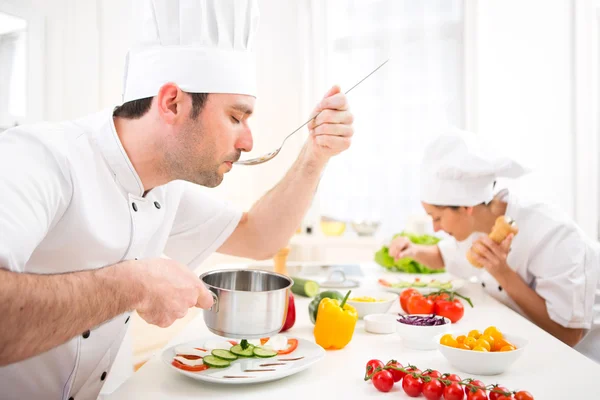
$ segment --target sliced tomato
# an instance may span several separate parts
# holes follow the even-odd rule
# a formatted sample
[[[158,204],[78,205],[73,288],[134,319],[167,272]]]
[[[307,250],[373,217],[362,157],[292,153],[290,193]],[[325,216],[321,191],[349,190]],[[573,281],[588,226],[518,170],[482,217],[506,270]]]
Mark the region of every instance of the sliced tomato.
[[[194,355],[178,354],[179,357],[182,357],[189,360],[196,360],[203,357]]]
[[[289,338],[291,339],[288,339],[288,346],[286,349],[278,351],[279,356],[280,355],[283,355],[291,353],[298,347],[298,340],[293,338]]]
[[[205,351],[203,352],[208,352],[208,350],[201,348],[195,348],[196,350]]]
[[[172,365],[178,368],[186,371],[197,372],[205,370],[209,368],[209,366],[205,364],[203,364],[195,366],[189,366],[180,362],[177,360],[173,360]]]
[[[391,287],[392,285],[391,283],[384,279],[379,279],[378,281],[382,286]]]
[[[261,338],[260,341],[261,345],[263,345],[270,339],[268,338]]]
[[[238,345],[238,342],[237,342],[233,340],[228,340],[229,343],[233,345],[231,346],[235,346]]]

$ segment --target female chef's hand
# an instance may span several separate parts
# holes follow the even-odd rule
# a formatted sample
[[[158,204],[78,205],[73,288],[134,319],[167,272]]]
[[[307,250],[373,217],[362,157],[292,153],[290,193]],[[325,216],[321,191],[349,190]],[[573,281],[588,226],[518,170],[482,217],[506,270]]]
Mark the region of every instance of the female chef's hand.
[[[185,316],[191,307],[210,308],[213,303],[213,299],[208,290],[197,276],[186,266],[173,260],[157,258],[144,260],[126,262],[127,267],[131,267],[132,277],[140,283],[140,285],[132,285],[141,289],[139,299],[135,308],[140,316],[147,322],[162,327],[168,327],[176,320]]]
[[[487,236],[483,236],[477,239],[473,245],[475,259],[498,281],[502,280],[501,278],[511,272],[513,271],[507,263],[507,259],[514,234],[509,234],[502,243],[498,244],[492,240]]]
[[[415,258],[417,248],[415,244],[406,237],[402,236],[398,236],[390,242],[388,254],[395,260],[407,257]]]
[[[341,90],[339,86],[334,86],[327,92],[322,100],[315,108],[312,115],[319,114],[308,125],[310,133],[308,152],[312,159],[321,163],[326,163],[329,158],[349,148],[353,134],[353,116],[349,109],[349,105],[345,94]]]

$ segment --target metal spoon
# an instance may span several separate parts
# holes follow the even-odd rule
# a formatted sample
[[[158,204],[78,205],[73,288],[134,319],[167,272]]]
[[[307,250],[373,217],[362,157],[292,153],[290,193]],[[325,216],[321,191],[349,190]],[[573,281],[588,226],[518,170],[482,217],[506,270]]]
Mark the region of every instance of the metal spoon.
[[[287,139],[297,132],[315,118],[319,115],[319,112],[295,130],[288,135],[283,141],[280,147],[275,150],[264,155],[260,157],[244,160],[240,160],[235,162],[235,164],[244,165],[256,165],[261,164],[270,160],[274,158],[281,150],[283,146]],[[344,93],[347,94],[384,65],[390,60],[388,59],[380,65],[374,70],[348,90]]]

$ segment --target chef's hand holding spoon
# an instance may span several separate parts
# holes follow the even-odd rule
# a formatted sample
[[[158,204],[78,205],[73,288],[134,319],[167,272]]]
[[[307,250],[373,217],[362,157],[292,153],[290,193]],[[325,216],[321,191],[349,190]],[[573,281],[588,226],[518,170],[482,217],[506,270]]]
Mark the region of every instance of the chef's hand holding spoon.
[[[308,159],[318,165],[324,165],[332,156],[336,155],[349,148],[353,134],[353,116],[350,111],[346,95],[342,93],[339,86],[333,86],[325,95],[321,102],[317,104],[312,114],[317,116],[312,119],[308,125],[310,136],[309,140],[305,148]]]

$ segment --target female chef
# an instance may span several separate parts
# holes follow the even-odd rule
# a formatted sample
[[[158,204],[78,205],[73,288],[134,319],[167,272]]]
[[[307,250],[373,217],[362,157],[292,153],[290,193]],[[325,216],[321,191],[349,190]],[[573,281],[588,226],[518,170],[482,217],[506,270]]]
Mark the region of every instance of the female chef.
[[[390,255],[396,259],[410,257],[432,268],[446,268],[450,273],[458,276],[479,271],[468,262],[466,255],[472,245],[474,262],[483,266],[480,276],[481,284],[488,293],[526,317],[552,335],[600,363],[600,293],[599,282],[600,260],[598,246],[563,212],[545,203],[519,199],[507,189],[494,194],[495,183],[498,177],[518,178],[528,171],[510,158],[494,156],[479,137],[465,132],[453,131],[441,136],[427,147],[422,167],[421,199],[424,209],[432,219],[434,230],[446,232],[450,237],[433,246],[415,245],[403,237],[396,237],[390,245]],[[518,227],[518,234],[509,234],[499,245],[488,237],[498,216],[512,217]]]

